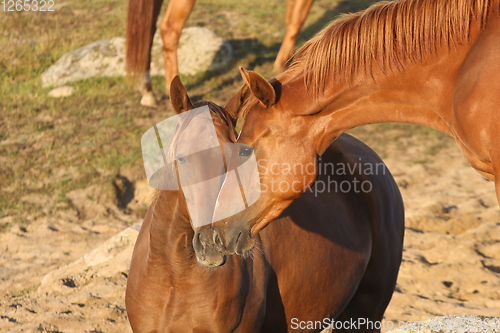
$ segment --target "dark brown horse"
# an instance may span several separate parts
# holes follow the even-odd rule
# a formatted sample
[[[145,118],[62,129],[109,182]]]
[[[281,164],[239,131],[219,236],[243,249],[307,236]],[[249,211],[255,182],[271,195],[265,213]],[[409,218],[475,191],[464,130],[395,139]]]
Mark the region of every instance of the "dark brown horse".
[[[398,188],[389,172],[379,158],[370,148],[349,135],[343,135],[324,153],[321,165],[352,168],[352,172],[327,172],[319,177],[312,189],[295,201],[267,228],[254,238],[257,246],[248,255],[227,257],[227,262],[219,268],[206,268],[201,266],[216,266],[224,263],[225,257],[212,236],[212,231],[193,230],[182,191],[158,191],[146,215],[134,249],[127,285],[126,300],[127,313],[134,332],[292,332],[319,332],[335,319],[350,331],[375,332],[393,293],[401,260],[404,225],[404,208]],[[209,103],[220,142],[231,142],[234,138],[232,118],[220,107]],[[176,78],[171,85],[173,107],[179,112],[191,109],[192,105],[181,82]],[[342,184],[370,183],[370,189],[359,190],[333,189],[333,183]],[[375,175],[367,169],[379,167],[380,176]],[[229,231],[219,225],[217,231],[222,234]],[[365,321],[369,324],[358,325],[358,320]]]
[[[500,202],[500,33],[500,0],[402,0],[376,4],[362,12],[342,17],[331,24],[319,35],[308,42],[298,51],[290,68],[270,83],[254,72],[241,71],[247,86],[234,98],[234,112],[241,112],[244,123],[238,142],[253,146],[256,158],[264,161],[261,166],[288,163],[311,164],[343,132],[359,125],[384,122],[403,122],[424,125],[448,134],[455,138],[467,162],[485,177],[495,182],[497,196]],[[298,196],[314,182],[315,176],[301,177],[276,171],[262,176],[260,185],[269,187],[272,182],[294,183],[304,190],[274,193],[267,191],[250,209],[224,222],[243,232],[250,230],[254,235],[280,214]],[[235,240],[227,238],[225,242],[230,243]]]
[[[126,37],[126,64],[127,72],[136,78],[145,79],[141,86],[142,97],[141,104],[152,107],[156,107],[157,103],[151,89],[151,80],[149,74],[151,59],[151,51],[152,41],[156,28],[157,19],[159,15],[163,0],[129,0]],[[163,43],[163,51],[165,67],[165,82],[170,83],[178,73],[177,48],[182,29],[194,5],[195,0],[171,0],[168,7],[164,18],[160,26]],[[313,0],[287,0],[286,25],[287,23],[286,33],[274,65],[275,72],[280,73],[284,71],[286,63],[293,54],[296,41],[300,29],[306,18]],[[166,95],[169,95],[169,86],[165,86]]]

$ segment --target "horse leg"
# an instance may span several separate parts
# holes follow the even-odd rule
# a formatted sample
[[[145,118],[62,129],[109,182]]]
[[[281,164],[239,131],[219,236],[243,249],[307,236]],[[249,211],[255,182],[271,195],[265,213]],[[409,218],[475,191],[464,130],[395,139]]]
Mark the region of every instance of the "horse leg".
[[[300,29],[306,18],[313,0],[287,0],[286,25],[287,23],[286,33],[274,64],[274,70],[276,74],[282,73],[285,69],[285,64],[293,56],[295,45]]]
[[[191,12],[195,2],[195,0],[171,0],[164,18],[160,26],[160,30],[162,35],[163,45],[163,51],[165,67],[165,80],[166,84],[165,93],[169,97],[170,85],[173,79],[178,73],[177,49],[180,36],[184,25]]]
[[[154,94],[152,90],[152,85],[150,73],[151,61],[151,50],[153,42],[153,38],[155,34],[156,30],[156,23],[162,6],[163,0],[154,0],[153,14],[150,35],[150,44],[148,50],[147,65],[143,80],[139,84],[139,90],[142,96],[141,99],[141,105],[157,108],[157,101]]]
[[[148,65],[148,68],[146,72],[145,71],[144,79],[141,83],[139,89],[141,93],[142,97],[141,98],[140,104],[144,106],[155,108],[158,106],[156,98],[152,90],[152,86],[150,74],[150,69]]]

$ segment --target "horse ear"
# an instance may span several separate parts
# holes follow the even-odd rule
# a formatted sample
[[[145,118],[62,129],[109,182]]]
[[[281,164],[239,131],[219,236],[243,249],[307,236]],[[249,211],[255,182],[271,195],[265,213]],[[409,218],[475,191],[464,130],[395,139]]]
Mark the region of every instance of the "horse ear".
[[[242,86],[242,87],[237,94],[232,97],[224,107],[224,108],[230,115],[233,119],[237,119],[242,105],[243,105],[250,95],[250,91],[249,86],[246,84]]]
[[[264,78],[258,74],[252,71],[248,71],[245,69],[240,67],[240,71],[243,78],[250,89],[253,95],[268,108],[272,106],[276,103],[276,93],[272,85]]]
[[[172,105],[174,109],[178,114],[189,110],[193,108],[192,102],[190,100],[185,87],[182,83],[180,79],[179,75],[176,75],[172,81],[170,88],[170,98]]]

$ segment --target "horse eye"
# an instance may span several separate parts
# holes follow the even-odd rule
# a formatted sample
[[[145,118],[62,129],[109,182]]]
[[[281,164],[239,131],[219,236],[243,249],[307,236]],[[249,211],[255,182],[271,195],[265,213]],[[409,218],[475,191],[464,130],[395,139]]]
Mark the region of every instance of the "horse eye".
[[[253,152],[253,148],[249,147],[241,147],[239,151],[239,156],[243,157],[247,157],[251,155]]]

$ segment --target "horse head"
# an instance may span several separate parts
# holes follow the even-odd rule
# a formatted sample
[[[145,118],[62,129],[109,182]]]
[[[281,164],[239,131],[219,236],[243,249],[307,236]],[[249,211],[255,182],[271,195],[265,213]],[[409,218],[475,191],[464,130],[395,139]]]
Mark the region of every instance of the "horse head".
[[[226,109],[212,102],[204,101],[192,104],[185,88],[177,75],[172,82],[170,91],[173,108],[179,115],[194,111],[203,106],[209,106],[211,122],[199,116],[186,116],[183,121],[189,120],[189,125],[178,125],[175,142],[175,147],[171,150],[175,152],[175,162],[182,204],[194,230],[193,245],[198,263],[205,267],[216,267],[225,263],[226,255],[245,253],[254,247],[255,241],[250,234],[250,226],[245,223],[227,223],[227,217],[242,214],[258,197],[260,190],[257,171],[248,170],[250,156],[254,151],[246,145],[236,145],[236,114],[227,113]],[[211,123],[213,125],[214,133],[210,132]]]
[[[241,234],[234,232],[225,236],[228,247],[228,253],[244,253],[248,248],[246,242],[239,244],[243,236],[250,240],[268,224],[280,215],[285,208],[309,189],[316,179],[318,150],[307,138],[311,136],[303,115],[293,115],[289,113],[291,109],[295,110],[300,107],[301,101],[294,98],[294,91],[282,90],[282,83],[294,79],[286,72],[280,76],[280,81],[272,80],[268,81],[256,73],[240,69],[245,82],[244,86],[225,106],[226,112],[237,115],[243,122],[241,131],[236,142],[249,146],[256,158],[260,180],[261,195],[255,203],[239,213],[225,219],[223,226],[227,229],[233,228],[245,232]],[[225,183],[220,192],[224,192]]]

